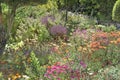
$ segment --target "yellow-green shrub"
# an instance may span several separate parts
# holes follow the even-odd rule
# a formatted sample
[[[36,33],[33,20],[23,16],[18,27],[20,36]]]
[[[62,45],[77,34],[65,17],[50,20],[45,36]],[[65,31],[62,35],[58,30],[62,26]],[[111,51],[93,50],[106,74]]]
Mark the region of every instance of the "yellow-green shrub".
[[[112,13],[112,19],[115,21],[120,22],[120,0],[117,0],[115,4],[114,5]]]

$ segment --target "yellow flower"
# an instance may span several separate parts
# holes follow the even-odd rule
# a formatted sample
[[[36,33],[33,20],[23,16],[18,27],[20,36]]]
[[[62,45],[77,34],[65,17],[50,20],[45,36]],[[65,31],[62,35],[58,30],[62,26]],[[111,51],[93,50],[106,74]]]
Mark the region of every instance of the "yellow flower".
[[[115,44],[117,44],[117,41],[113,40],[114,41],[110,41],[110,43]]]
[[[83,51],[87,51],[87,48],[83,48]]]
[[[16,75],[12,75],[12,80],[15,80],[21,77],[22,76],[18,73],[14,74]]]
[[[78,51],[81,51],[82,49],[81,45],[78,49]]]
[[[68,53],[69,51],[68,52],[67,48],[65,52]]]
[[[110,43],[114,43],[114,41],[110,41]]]

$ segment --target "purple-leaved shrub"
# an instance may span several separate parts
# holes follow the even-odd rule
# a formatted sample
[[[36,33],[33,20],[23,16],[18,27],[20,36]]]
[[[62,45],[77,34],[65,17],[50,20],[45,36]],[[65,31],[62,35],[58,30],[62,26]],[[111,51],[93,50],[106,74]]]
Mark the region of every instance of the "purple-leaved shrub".
[[[60,36],[61,37],[67,34],[67,28],[61,25],[56,25],[52,27],[51,26],[50,31],[51,35],[56,36]]]

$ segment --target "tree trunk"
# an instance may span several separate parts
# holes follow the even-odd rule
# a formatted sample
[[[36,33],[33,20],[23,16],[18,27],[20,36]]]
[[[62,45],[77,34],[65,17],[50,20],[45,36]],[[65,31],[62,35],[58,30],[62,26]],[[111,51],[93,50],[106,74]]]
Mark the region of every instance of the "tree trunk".
[[[14,5],[10,6],[9,5],[9,9],[7,17],[7,29],[8,39],[11,34],[11,30],[13,29],[15,16],[16,12],[17,7],[18,9],[19,3],[15,3]]]
[[[1,1],[0,4],[0,24],[2,24],[2,10]]]
[[[3,25],[3,21],[2,10],[1,1],[0,3],[0,56],[3,52],[6,44],[7,39],[6,38],[6,31],[4,26]]]

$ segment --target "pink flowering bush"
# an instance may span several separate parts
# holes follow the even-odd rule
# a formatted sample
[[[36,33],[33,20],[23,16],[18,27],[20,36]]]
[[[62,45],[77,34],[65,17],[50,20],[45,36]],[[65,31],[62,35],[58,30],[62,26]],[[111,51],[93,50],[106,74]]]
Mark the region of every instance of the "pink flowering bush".
[[[87,31],[85,30],[76,29],[73,33],[74,36],[78,36],[82,38],[87,38]]]
[[[50,79],[54,78],[53,79],[61,80],[59,76],[62,75],[68,74],[66,73],[69,71],[69,67],[66,65],[54,64],[56,65],[53,65],[47,68],[47,70],[44,76]]]
[[[62,64],[58,63],[51,66],[48,66],[48,67],[44,76],[45,77],[48,79],[52,80],[55,79],[60,80],[67,79],[71,79],[69,80],[74,79],[78,79],[82,78],[80,79],[84,78],[85,74],[84,70],[88,67],[87,66],[83,61],[81,61],[77,64],[77,68],[74,68],[74,64],[76,67],[76,63],[71,64],[73,63],[70,64],[72,65],[68,64]],[[82,74],[81,72],[82,70]]]

